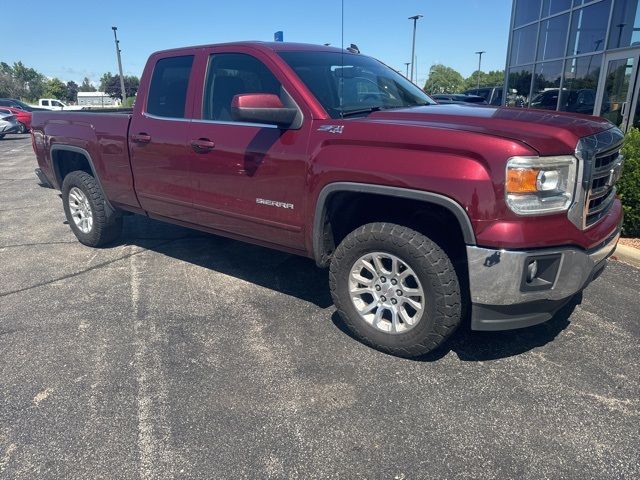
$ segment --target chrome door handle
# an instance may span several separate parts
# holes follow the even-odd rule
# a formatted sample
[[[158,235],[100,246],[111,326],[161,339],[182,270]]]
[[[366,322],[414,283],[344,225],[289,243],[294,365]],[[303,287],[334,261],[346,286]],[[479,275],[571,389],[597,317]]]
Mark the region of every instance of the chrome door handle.
[[[134,143],[145,144],[150,142],[151,140],[151,136],[145,133],[138,133],[140,134],[135,134],[131,135],[131,139]]]
[[[193,150],[197,153],[205,153],[209,152],[215,148],[214,142],[206,138],[201,138],[197,139],[193,139],[190,143]]]

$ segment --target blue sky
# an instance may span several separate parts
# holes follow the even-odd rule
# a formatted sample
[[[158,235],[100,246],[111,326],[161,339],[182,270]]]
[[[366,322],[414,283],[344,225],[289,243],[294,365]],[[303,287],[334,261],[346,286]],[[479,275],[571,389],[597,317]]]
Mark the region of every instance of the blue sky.
[[[112,25],[118,26],[125,74],[140,75],[149,54],[153,51],[181,46],[242,40],[272,40],[274,31],[283,30],[285,41],[340,45],[340,0],[307,1],[273,0],[199,1],[191,0],[143,2],[112,0],[108,2],[78,1],[57,2],[32,0],[27,7],[19,7],[25,14],[24,20],[3,22],[0,61],[11,63],[19,60],[49,76],[80,82],[85,75],[95,82],[106,71],[117,72]],[[425,81],[430,66],[435,63],[443,63],[456,69],[466,76],[477,68],[477,50],[486,50],[483,60],[483,70],[504,69],[512,0],[345,0],[345,45],[356,43],[362,52],[380,59],[394,68],[404,71],[404,62],[410,61],[412,24],[407,18],[418,13],[425,16],[418,23],[416,46],[419,85]],[[10,12],[5,7],[3,16]]]

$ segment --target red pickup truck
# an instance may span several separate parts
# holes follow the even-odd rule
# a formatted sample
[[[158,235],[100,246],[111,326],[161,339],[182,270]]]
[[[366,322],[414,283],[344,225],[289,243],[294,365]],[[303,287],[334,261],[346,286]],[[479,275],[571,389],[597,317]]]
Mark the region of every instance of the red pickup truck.
[[[61,190],[64,208],[70,227],[82,244],[99,247],[115,240],[121,230],[123,213],[131,212],[309,257],[321,267],[329,266],[330,289],[339,313],[355,335],[368,345],[399,356],[417,357],[439,346],[468,317],[473,330],[513,329],[544,322],[599,274],[617,244],[623,215],[614,185],[620,174],[622,133],[605,119],[537,110],[435,104],[422,90],[377,60],[351,51],[291,43],[242,42],[175,49],[153,53],[146,65],[133,112],[33,112],[32,137],[40,181]]]

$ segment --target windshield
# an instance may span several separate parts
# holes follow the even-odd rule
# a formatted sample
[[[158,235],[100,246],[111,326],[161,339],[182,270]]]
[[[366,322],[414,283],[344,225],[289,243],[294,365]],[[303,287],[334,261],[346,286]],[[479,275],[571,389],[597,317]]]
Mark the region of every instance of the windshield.
[[[361,55],[336,52],[278,52],[284,61],[291,67],[314,95],[332,118],[338,118],[351,112],[364,114],[380,109],[410,107],[435,103],[419,88],[395,71],[373,58]]]

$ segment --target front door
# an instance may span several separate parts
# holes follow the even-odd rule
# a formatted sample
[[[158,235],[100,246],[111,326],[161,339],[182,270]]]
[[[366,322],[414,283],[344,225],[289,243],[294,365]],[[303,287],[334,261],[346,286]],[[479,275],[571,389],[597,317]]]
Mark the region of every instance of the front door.
[[[278,95],[284,103],[295,102],[281,81],[267,64],[271,60],[258,58],[258,53],[237,50],[229,51],[224,46],[205,51],[197,70],[203,74],[202,101],[194,103],[194,118],[189,126],[189,142],[194,146],[189,156],[192,170],[193,204],[197,216],[192,222],[214,229],[299,250],[303,244],[304,207],[303,202],[307,171],[306,152],[311,121],[303,121],[296,128],[282,129],[272,125],[234,121],[230,106],[235,95],[251,93],[266,93]]]
[[[601,73],[596,102],[595,114],[607,119],[620,128],[624,130],[634,125],[635,110],[637,102],[638,83],[637,79],[638,65],[640,58],[638,51],[632,51],[611,53],[606,55]],[[640,118],[636,118],[637,123]]]

